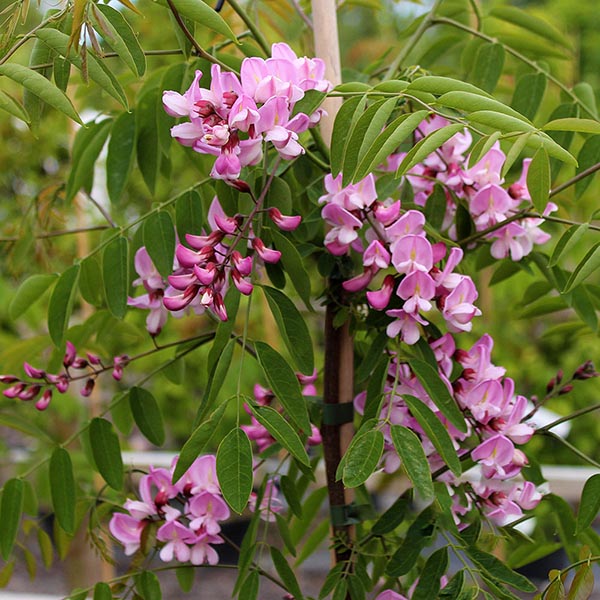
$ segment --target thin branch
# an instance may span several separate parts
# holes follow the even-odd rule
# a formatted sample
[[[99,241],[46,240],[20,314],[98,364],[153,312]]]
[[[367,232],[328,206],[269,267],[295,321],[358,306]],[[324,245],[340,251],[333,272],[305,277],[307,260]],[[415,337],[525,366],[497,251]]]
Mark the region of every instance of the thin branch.
[[[186,37],[191,43],[200,58],[204,58],[210,62],[214,63],[229,71],[237,72],[228,65],[222,62],[214,56],[204,50],[198,43],[187,27],[172,1],[173,0],[167,0],[168,5],[179,27]]]
[[[312,21],[304,11],[297,0],[290,0],[290,2],[298,14],[302,19],[307,26],[312,32],[313,29],[313,25]]]
[[[228,3],[241,19],[252,33],[256,41],[268,57],[271,55],[271,48],[263,35],[257,27],[255,23],[243,9],[239,5],[236,0],[228,0]]]
[[[543,74],[552,82],[556,85],[576,103],[593,119],[597,121],[597,116],[577,97],[575,93],[559,80],[546,70],[540,67],[537,63],[506,44],[502,44],[503,48],[510,54],[536,71]],[[497,43],[497,39],[487,35],[482,32],[449,18],[443,17],[437,17],[431,20],[432,25],[443,24],[451,26],[471,34],[484,40],[490,43]]]
[[[547,221],[559,223],[571,226],[572,225],[582,225],[583,223],[549,215],[545,216],[538,213],[526,212],[521,215],[525,218],[537,218],[542,219]],[[586,223],[590,230],[600,231],[600,226],[591,225]]]
[[[67,235],[110,229],[111,227],[104,225],[99,225],[97,226],[85,227],[66,230],[59,230],[37,234],[33,236],[36,239],[45,239]],[[13,237],[0,237],[0,243],[7,243],[16,242],[23,238],[17,236]]]
[[[600,170],[600,162],[599,162],[586,169],[580,173],[550,191],[549,197],[556,195],[592,174],[599,170]]]
[[[86,193],[85,195],[88,200],[95,206],[102,215],[112,228],[117,228],[118,226],[113,220],[110,215],[103,206],[90,195]]]
[[[578,417],[595,411],[600,409],[600,403],[577,410],[570,414],[566,416],[560,418],[544,426],[537,429],[537,433],[542,433],[551,429],[563,423]]]
[[[435,14],[440,5],[442,0],[436,0],[430,11],[424,18],[411,38],[404,45],[399,53],[389,66],[384,79],[393,79],[398,69],[406,59],[410,53],[429,27],[433,24],[434,20]]]
[[[551,431],[541,429],[536,432],[548,437],[550,437],[566,446],[568,449],[584,461],[599,469],[600,469],[600,464],[584,453],[565,439]]]

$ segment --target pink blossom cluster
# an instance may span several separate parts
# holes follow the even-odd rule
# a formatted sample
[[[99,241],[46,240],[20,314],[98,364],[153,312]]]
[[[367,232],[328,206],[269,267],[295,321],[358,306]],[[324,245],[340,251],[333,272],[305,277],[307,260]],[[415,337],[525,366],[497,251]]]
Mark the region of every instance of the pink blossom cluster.
[[[220,523],[229,517],[230,511],[222,496],[216,474],[216,458],[212,455],[206,455],[197,459],[174,485],[172,480],[177,458],[170,469],[150,467],[150,472],[142,477],[139,484],[139,500],[128,499],[124,505],[125,512],[114,513],[109,524],[110,533],[124,546],[126,555],[131,555],[140,549],[145,528],[152,524],[157,527],[156,537],[161,547],[159,554],[162,561],[169,562],[174,559],[180,562],[190,562],[195,565],[207,564],[214,565],[220,560],[213,545],[223,543]]]
[[[442,478],[450,488],[454,499],[454,511],[457,521],[476,504],[488,518],[499,524],[504,524],[521,516],[523,510],[534,508],[542,497],[532,483],[518,478],[522,468],[528,461],[522,450],[515,446],[528,442],[535,430],[527,423],[528,411],[526,398],[515,393],[513,380],[505,376],[505,369],[491,363],[493,340],[487,333],[467,351],[457,349],[453,336],[449,333],[428,342],[437,362],[439,375],[465,416],[467,433],[459,432],[438,409],[408,364],[400,362],[393,354],[384,390],[384,400],[380,415],[386,442],[382,465],[385,472],[392,472],[400,468],[401,460],[394,447],[390,433],[390,425],[402,425],[409,428],[419,436],[433,473],[445,465],[432,443],[402,397],[408,394],[421,400],[436,414],[450,435],[460,456],[464,455],[471,446],[470,457],[477,466],[478,476],[472,478],[467,475],[468,489],[465,494],[458,491],[466,478],[457,480],[451,472],[445,472]],[[358,413],[364,413],[366,392],[362,392],[355,399],[355,407]],[[451,383],[450,376],[457,366],[463,367],[461,375]]]
[[[414,192],[414,203],[424,207],[436,183],[440,183],[444,186],[447,201],[446,212],[442,229],[448,230],[451,237],[455,238],[456,234],[453,223],[458,202],[462,202],[468,209],[478,232],[495,228],[483,237],[491,242],[490,252],[494,258],[501,259],[509,256],[516,262],[531,252],[535,244],[544,244],[551,236],[540,229],[543,219],[531,218],[512,219],[522,207],[525,201],[532,201],[527,186],[527,173],[531,159],[524,159],[521,177],[506,189],[502,171],[506,158],[498,142],[472,167],[468,167],[467,153],[472,141],[470,133],[465,129],[452,137],[421,163],[412,168],[406,177]],[[437,115],[421,123],[416,132],[417,140],[451,123]],[[388,166],[395,169],[405,155],[399,154],[388,159]],[[550,202],[544,212],[544,216],[556,210],[558,206]]]
[[[251,411],[247,404],[244,404],[245,411],[251,416],[251,425],[241,425],[241,429],[245,431],[249,439],[255,442],[259,453],[264,451],[276,442],[268,430],[253,416]],[[253,391],[256,403],[260,406],[270,406],[276,397],[273,391],[264,387],[259,384],[255,384]],[[307,376],[300,373],[295,373],[302,387],[302,394],[305,396],[315,396],[317,392],[314,384],[317,378],[316,369],[311,376]],[[319,430],[315,425],[311,425],[311,433],[307,440],[307,445],[312,446],[321,444],[321,436]]]
[[[321,59],[299,58],[286,43],[277,43],[272,45],[272,57],[265,60],[257,57],[243,59],[239,78],[232,72],[222,72],[218,65],[212,65],[210,89],[200,87],[202,72],[198,71],[189,89],[182,95],[174,91],[165,91],[163,95],[164,108],[170,116],[184,117],[190,120],[174,126],[170,134],[182,144],[193,148],[196,152],[217,156],[211,173],[211,177],[228,180],[238,180],[242,167],[259,164],[263,154],[263,142],[270,142],[282,158],[289,160],[305,152],[298,140],[298,135],[317,123],[323,111],[319,110],[310,115],[299,112],[292,116],[295,104],[310,90],[329,91],[332,86],[324,77],[325,65]]]
[[[231,281],[243,295],[250,295],[254,288],[250,280],[256,255],[261,262],[268,263],[277,263],[282,254],[274,249],[267,247],[261,239],[252,233],[252,216],[237,215],[227,216],[215,196],[208,213],[208,221],[211,231],[208,235],[186,234],[186,241],[189,247],[179,243],[176,248],[177,269],[168,277],[168,285],[163,291],[162,303],[166,309],[176,313],[190,307],[198,314],[209,308],[221,321],[226,321],[228,317],[223,299]],[[300,223],[301,216],[284,216],[278,209],[273,207],[265,211],[277,227],[287,231],[295,229]],[[243,256],[237,248],[242,241],[249,246],[248,256]],[[153,284],[147,282],[146,287]]]
[[[77,355],[77,349],[71,342],[67,341],[63,364],[64,369],[61,373],[53,374],[37,368],[26,362],[23,366],[26,376],[35,381],[26,380],[14,375],[0,375],[0,383],[10,385],[2,392],[6,398],[17,398],[24,401],[31,401],[41,396],[35,403],[36,410],[43,411],[48,407],[52,399],[54,389],[61,394],[66,393],[73,381],[85,380],[84,384],[79,391],[84,398],[90,396],[95,386],[95,380],[101,373],[112,370],[112,377],[118,381],[122,378],[124,367],[129,363],[129,357],[125,355],[115,356],[110,366],[104,364],[98,355],[88,352],[85,357]],[[80,371],[77,375],[72,371]]]
[[[355,292],[365,289],[380,271],[388,272],[380,289],[366,292],[367,302],[376,310],[384,310],[390,305],[395,290],[396,304],[401,303],[401,308],[390,308],[385,313],[395,319],[388,325],[387,332],[390,337],[398,336],[408,344],[415,344],[421,336],[421,327],[428,324],[423,315],[431,312],[436,307],[452,332],[471,331],[473,317],[482,314],[474,304],[478,294],[472,279],[454,271],[464,256],[461,248],[453,247],[448,251],[444,243],[431,243],[425,234],[425,215],[417,210],[401,211],[401,201],[378,202],[375,187],[375,177],[371,174],[356,184],[342,187],[342,174],[334,178],[327,174],[324,182],[327,193],[320,197],[319,202],[324,204],[322,216],[331,228],[325,236],[325,247],[335,255],[343,255],[351,249],[362,254],[363,273],[342,283],[346,291]],[[362,229],[365,241],[358,235]]]

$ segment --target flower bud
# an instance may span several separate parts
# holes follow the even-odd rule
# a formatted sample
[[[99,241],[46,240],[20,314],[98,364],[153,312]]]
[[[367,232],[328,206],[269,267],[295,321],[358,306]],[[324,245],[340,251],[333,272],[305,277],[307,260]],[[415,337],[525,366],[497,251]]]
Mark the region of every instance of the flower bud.
[[[84,386],[80,391],[81,395],[85,397],[89,397],[93,391],[95,384],[95,380],[91,378],[89,378],[86,382]]]
[[[14,398],[18,397],[21,392],[26,388],[26,384],[22,382],[19,382],[4,390],[3,395],[8,398]]]
[[[25,373],[30,377],[36,379],[40,379],[44,377],[45,371],[36,368],[31,365],[26,361],[23,366]]]
[[[49,405],[52,398],[52,389],[46,389],[43,393],[41,398],[35,403],[35,408],[40,411],[44,411]]]
[[[76,348],[70,341],[66,341],[66,351],[63,360],[63,365],[67,368],[71,366],[76,357]]]
[[[599,375],[595,370],[594,365],[591,360],[588,360],[579,367],[578,368],[573,375],[573,379],[579,380],[583,380],[595,377]]]
[[[88,361],[82,357],[78,357],[73,361],[72,366],[73,368],[78,370],[85,369],[88,365]]]
[[[37,396],[41,390],[41,386],[37,384],[26,387],[23,391],[21,391],[17,396],[22,400],[27,401],[31,400]]]
[[[87,352],[89,353],[86,353],[89,363],[94,366],[101,366],[102,364],[100,357],[98,355],[91,353]]]
[[[12,384],[20,381],[21,380],[17,377],[12,375],[0,375],[0,383],[7,384]]]
[[[566,385],[561,388],[558,393],[560,395],[564,395],[570,393],[573,389],[573,385],[569,384],[570,385]]]

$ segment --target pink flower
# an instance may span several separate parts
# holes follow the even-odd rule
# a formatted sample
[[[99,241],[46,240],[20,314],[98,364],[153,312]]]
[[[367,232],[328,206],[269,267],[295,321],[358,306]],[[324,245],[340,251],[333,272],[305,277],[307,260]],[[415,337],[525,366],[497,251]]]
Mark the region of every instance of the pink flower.
[[[158,529],[156,536],[158,541],[166,542],[159,554],[162,561],[167,562],[171,562],[174,558],[180,562],[187,562],[190,558],[190,549],[187,544],[195,541],[196,537],[194,533],[178,521],[168,521]]]
[[[394,277],[388,274],[385,278],[381,289],[377,291],[368,291],[366,294],[367,300],[372,307],[377,310],[382,310],[388,306],[394,289],[395,281]]]
[[[481,315],[481,311],[472,304],[478,297],[476,289],[471,279],[464,275],[463,278],[453,291],[444,299],[442,313],[444,318],[447,322],[451,331],[470,331],[472,328],[471,320],[476,316]]]
[[[433,265],[433,260],[432,247],[429,241],[425,237],[410,234],[412,235],[406,235],[399,239],[394,247],[392,257],[392,263],[399,273],[409,273],[416,270],[428,273],[431,269]]]
[[[401,309],[386,310],[388,316],[396,317],[396,320],[389,324],[386,331],[388,337],[394,338],[400,335],[402,341],[410,345],[415,344],[420,337],[421,333],[418,324],[425,325],[429,324],[419,314],[410,314]]]
[[[285,216],[275,207],[271,207],[268,211],[268,215],[278,228],[285,231],[292,231],[296,229],[301,223],[302,217],[298,215],[294,216]]]
[[[141,541],[141,535],[146,524],[143,520],[139,520],[129,515],[122,513],[114,513],[109,523],[109,529],[112,535],[124,546],[126,555],[128,556],[133,554],[139,549]]]
[[[404,311],[411,314],[414,314],[420,311],[428,312],[432,307],[430,300],[435,296],[435,283],[432,278],[428,274],[421,271],[413,271],[406,276],[400,283],[396,292],[398,296],[405,300],[403,307]]]
[[[197,533],[200,529],[204,532],[210,535],[214,535],[218,534],[221,528],[218,522],[225,520],[231,515],[227,505],[220,495],[213,494],[209,492],[204,492],[192,497],[189,503],[189,516],[191,517],[189,527]]]

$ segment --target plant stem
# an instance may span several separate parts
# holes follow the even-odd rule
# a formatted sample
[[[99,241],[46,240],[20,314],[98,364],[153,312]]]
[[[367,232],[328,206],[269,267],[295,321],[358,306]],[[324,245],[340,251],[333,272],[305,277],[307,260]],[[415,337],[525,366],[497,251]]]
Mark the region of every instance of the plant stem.
[[[231,7],[238,15],[252,33],[255,40],[267,56],[270,56],[271,52],[270,46],[254,22],[249,16],[240,6],[236,0],[228,0],[228,3]]]
[[[96,226],[77,228],[66,230],[59,230],[37,234],[33,236],[36,239],[45,239],[67,235],[110,229],[111,227],[107,225],[100,225]],[[0,238],[0,243],[7,243],[16,242],[23,238],[15,236],[13,237],[4,237]]]
[[[600,402],[591,406],[580,409],[568,415],[562,417],[536,430],[538,433],[542,433],[551,429],[563,423],[578,417],[595,411],[600,409]]]
[[[584,179],[599,170],[600,170],[600,162],[599,162],[584,170],[562,184],[551,190],[549,194],[549,197],[556,195],[580,181]]]
[[[389,66],[384,79],[393,79],[398,69],[406,59],[410,53],[429,27],[432,25],[435,14],[440,5],[442,0],[436,0],[428,14],[426,15],[409,41],[404,45],[399,53]]]

